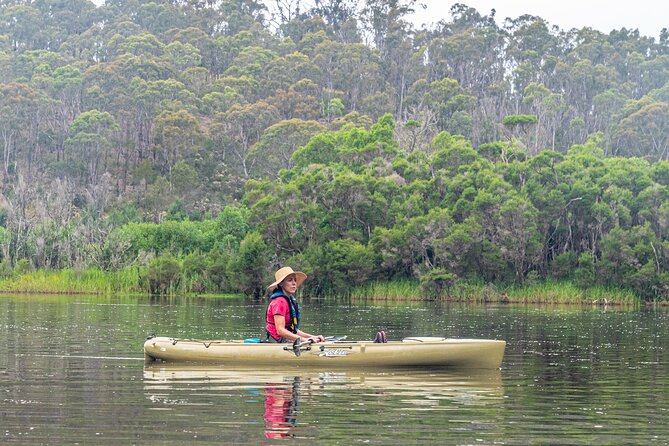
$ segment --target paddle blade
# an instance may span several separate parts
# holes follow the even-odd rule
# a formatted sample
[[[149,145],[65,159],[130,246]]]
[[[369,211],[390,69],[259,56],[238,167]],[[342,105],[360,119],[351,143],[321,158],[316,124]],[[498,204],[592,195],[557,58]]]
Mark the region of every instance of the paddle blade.
[[[329,336],[324,338],[325,341],[341,341],[346,339],[348,337],[346,336]]]
[[[293,347],[292,347],[294,355],[298,357],[302,354],[301,353],[300,346],[301,348],[300,338],[297,338],[293,343]]]

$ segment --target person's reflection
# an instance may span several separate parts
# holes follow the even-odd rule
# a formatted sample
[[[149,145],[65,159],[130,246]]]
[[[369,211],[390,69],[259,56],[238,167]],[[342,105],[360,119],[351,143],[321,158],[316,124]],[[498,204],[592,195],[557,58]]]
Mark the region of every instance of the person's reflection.
[[[295,436],[292,432],[297,422],[299,384],[300,386],[300,379],[297,375],[292,382],[284,383],[266,383],[265,388],[264,418],[266,428],[265,437],[273,439],[286,439]]]

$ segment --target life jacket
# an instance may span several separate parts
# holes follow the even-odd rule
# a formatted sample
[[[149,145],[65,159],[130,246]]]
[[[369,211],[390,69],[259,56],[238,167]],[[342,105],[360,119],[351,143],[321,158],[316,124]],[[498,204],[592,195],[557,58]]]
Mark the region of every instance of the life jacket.
[[[294,296],[286,296],[282,290],[279,289],[270,296],[270,302],[275,299],[281,297],[287,300],[290,312],[290,320],[286,321],[286,328],[291,332],[296,334],[299,328],[300,318],[300,308]],[[269,324],[274,325],[273,321]]]

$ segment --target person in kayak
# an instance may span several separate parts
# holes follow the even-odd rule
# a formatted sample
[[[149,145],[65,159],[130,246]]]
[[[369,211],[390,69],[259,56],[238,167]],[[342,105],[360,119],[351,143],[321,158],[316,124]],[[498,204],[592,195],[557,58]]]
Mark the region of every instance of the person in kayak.
[[[284,267],[275,272],[275,282],[269,285],[268,289],[271,293],[270,300],[266,314],[266,325],[267,341],[277,343],[292,342],[299,338],[303,341],[311,340],[315,342],[325,341],[322,335],[312,335],[299,329],[300,317],[300,308],[294,296],[297,289],[307,278],[306,274],[294,270],[290,267]]]

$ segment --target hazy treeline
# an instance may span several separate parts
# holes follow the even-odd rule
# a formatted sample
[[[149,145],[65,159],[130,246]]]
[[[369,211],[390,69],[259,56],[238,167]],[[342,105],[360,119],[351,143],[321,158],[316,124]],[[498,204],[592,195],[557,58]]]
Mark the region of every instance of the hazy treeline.
[[[625,29],[605,34],[589,29],[563,31],[532,15],[496,23],[495,18],[458,3],[452,7],[450,20],[417,30],[406,19],[416,2],[395,0],[235,1],[108,1],[101,8],[86,0],[1,1],[0,7],[0,139],[2,143],[0,245],[5,275],[18,264],[37,268],[144,267],[162,258],[185,287],[219,290],[236,288],[252,292],[275,265],[291,260],[314,272],[314,286],[326,290],[373,279],[420,278],[429,292],[440,292],[462,278],[504,282],[546,277],[569,278],[585,285],[598,282],[630,287],[649,298],[667,295],[667,162],[669,151],[669,33],[663,29],[659,41]]]

